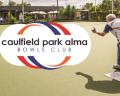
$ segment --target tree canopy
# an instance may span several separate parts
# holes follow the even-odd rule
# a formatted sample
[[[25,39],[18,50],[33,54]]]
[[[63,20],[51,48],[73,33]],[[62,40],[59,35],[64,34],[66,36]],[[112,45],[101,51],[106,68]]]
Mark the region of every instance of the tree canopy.
[[[16,2],[11,0],[8,4],[8,6],[22,6],[22,3],[21,4],[17,4]],[[24,5],[25,6],[31,6],[31,4],[26,2],[23,3]]]
[[[96,11],[111,11],[112,9],[112,0],[103,0],[102,3],[96,5]],[[119,12],[120,8],[120,0],[113,0],[114,11],[115,11]],[[93,3],[86,3],[84,7],[84,8],[89,10],[91,12],[95,11],[95,5],[94,7]]]
[[[0,2],[0,6],[2,6],[3,2],[1,0]]]
[[[61,10],[60,9],[60,14],[62,18],[67,19],[74,19],[75,15],[76,8],[74,7],[76,6],[73,6],[67,5],[66,8],[65,8]]]

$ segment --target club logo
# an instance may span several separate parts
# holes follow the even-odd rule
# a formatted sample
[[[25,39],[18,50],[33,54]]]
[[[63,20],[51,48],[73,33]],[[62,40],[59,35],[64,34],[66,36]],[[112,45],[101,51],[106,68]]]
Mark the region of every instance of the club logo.
[[[88,55],[90,51],[91,45],[90,39],[88,34],[83,28],[78,25],[74,24],[64,24],[64,25],[56,23],[50,22],[39,22],[41,23],[23,24],[18,24],[12,25],[5,30],[0,37],[0,52],[4,59],[10,63],[11,64],[18,66],[25,66],[36,69],[44,69],[51,70],[60,68],[64,66],[71,65],[75,65],[79,64],[84,60],[85,60]]]

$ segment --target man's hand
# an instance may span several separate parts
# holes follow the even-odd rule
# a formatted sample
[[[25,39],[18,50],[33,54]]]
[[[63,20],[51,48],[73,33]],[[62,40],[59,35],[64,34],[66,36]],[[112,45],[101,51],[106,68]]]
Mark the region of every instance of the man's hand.
[[[97,32],[96,28],[94,26],[92,30],[90,30],[94,33],[95,33],[100,36],[104,37],[107,33],[105,32]]]
[[[90,30],[94,33],[97,33],[97,31],[95,27],[94,26],[92,30]]]

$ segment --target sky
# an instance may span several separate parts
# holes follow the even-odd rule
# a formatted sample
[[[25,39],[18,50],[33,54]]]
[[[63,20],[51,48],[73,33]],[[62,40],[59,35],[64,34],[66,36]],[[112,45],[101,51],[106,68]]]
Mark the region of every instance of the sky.
[[[95,0],[59,0],[57,1],[59,1],[59,6],[73,5],[77,7],[78,8],[85,4],[86,2],[90,2],[88,3],[93,2],[95,4]],[[24,0],[24,2],[31,3],[31,5],[36,6],[54,6],[52,5],[56,6],[56,2],[57,0],[29,0]],[[7,4],[9,0],[0,0],[5,3],[3,4],[6,5]],[[16,2],[18,3],[21,3],[23,1],[21,0],[11,0]],[[96,0],[96,1],[98,4],[103,0]]]

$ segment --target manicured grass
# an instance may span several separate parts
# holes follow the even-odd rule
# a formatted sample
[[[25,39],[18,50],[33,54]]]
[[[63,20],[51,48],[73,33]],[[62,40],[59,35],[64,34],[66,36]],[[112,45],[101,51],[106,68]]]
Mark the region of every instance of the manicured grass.
[[[98,35],[91,33],[91,29],[94,25],[99,31],[103,31],[104,26],[106,22],[71,22],[78,24],[83,27],[87,30],[92,42],[91,51],[89,55],[85,61],[75,66],[70,66],[51,71],[39,69],[40,70],[35,70],[24,67],[17,67],[7,63],[0,55],[0,96],[120,96],[120,82],[114,81],[104,76],[105,73],[108,73],[114,71],[112,68],[113,64],[117,63],[116,62],[117,54],[116,40],[112,35],[111,33],[104,37],[99,37]],[[0,25],[0,34],[5,28],[9,25]],[[80,54],[82,53],[77,53]]]
[[[10,25],[0,25],[0,35],[5,29],[6,28]]]

